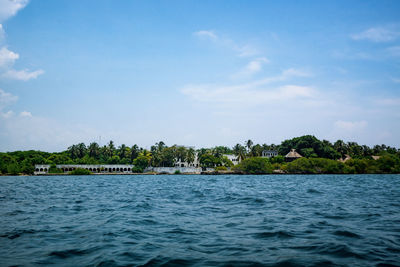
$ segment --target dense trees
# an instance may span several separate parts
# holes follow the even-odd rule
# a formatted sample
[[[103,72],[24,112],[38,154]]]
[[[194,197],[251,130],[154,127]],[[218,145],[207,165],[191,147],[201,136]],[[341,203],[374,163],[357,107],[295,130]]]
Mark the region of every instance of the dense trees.
[[[254,158],[250,158],[244,159],[241,163],[234,167],[236,171],[248,174],[265,174],[272,173],[273,169],[273,168],[270,162],[267,158],[255,157]]]
[[[47,164],[51,165],[60,164],[135,164],[138,172],[149,166],[160,167],[171,167],[180,162],[194,163],[197,159],[200,163],[200,167],[209,167],[222,169],[229,168],[234,164],[224,155],[231,154],[242,160],[242,164],[235,169],[241,172],[254,173],[269,173],[273,169],[280,169],[289,173],[400,173],[400,150],[384,145],[377,145],[370,147],[352,142],[345,142],[341,139],[333,143],[326,140],[320,140],[311,134],[282,141],[281,145],[269,144],[256,144],[250,139],[241,144],[237,144],[231,148],[224,146],[218,146],[211,148],[201,148],[197,150],[193,148],[174,145],[170,147],[161,141],[152,146],[149,151],[136,145],[130,147],[122,144],[117,147],[112,140],[102,147],[94,141],[87,146],[83,143],[72,145],[65,151],[58,153],[50,153],[38,151],[20,151],[0,153],[0,174],[15,174],[22,173],[33,174],[35,164]],[[284,157],[293,147],[304,157],[290,163],[284,163]],[[277,150],[280,155],[269,160],[260,159],[263,150]],[[348,156],[352,158],[343,164],[336,160]],[[373,160],[371,156],[380,156],[379,160]]]

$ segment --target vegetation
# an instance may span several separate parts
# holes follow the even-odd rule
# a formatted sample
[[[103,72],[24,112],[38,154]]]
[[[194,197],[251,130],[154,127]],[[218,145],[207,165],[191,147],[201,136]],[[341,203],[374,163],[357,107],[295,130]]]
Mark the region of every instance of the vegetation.
[[[218,166],[214,169],[217,171],[227,171],[228,170],[227,167],[223,166]]]
[[[333,143],[326,140],[320,140],[311,134],[282,141],[280,145],[255,144],[252,140],[248,140],[241,144],[237,144],[231,148],[224,146],[218,146],[211,148],[201,148],[197,150],[193,148],[174,145],[169,147],[163,142],[157,143],[147,150],[136,145],[130,146],[123,144],[117,147],[112,140],[102,147],[94,141],[87,146],[83,143],[73,145],[63,152],[53,153],[38,151],[20,151],[0,153],[0,174],[6,175],[33,174],[35,164],[47,164],[51,166],[49,172],[54,173],[61,172],[54,165],[59,164],[134,164],[133,172],[143,172],[148,166],[159,167],[172,167],[182,162],[190,164],[199,163],[197,167],[212,168],[223,170],[232,168],[238,172],[255,174],[260,173],[270,173],[277,169],[281,170],[287,173],[400,173],[400,150],[386,145],[377,145],[370,147],[352,142],[346,142],[339,140]],[[284,156],[292,149],[293,148],[304,157],[286,164]],[[278,150],[279,156],[270,159],[261,158],[263,150]],[[233,164],[225,155],[234,155],[243,162],[233,168]],[[347,157],[352,158],[344,162],[337,161]],[[376,161],[371,156],[380,156]]]
[[[89,170],[81,168],[78,168],[68,173],[71,175],[89,175],[93,173],[89,171]]]
[[[245,159],[239,164],[234,167],[234,170],[238,172],[249,174],[267,174],[272,173],[273,169],[269,159],[265,158],[257,157],[253,157],[255,158],[249,158]]]

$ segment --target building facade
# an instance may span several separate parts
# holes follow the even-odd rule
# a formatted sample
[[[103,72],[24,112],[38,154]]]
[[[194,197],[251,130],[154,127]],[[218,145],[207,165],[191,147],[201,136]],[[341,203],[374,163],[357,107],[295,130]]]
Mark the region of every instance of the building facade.
[[[222,155],[226,157],[235,165],[236,165],[241,162],[240,161],[240,160],[238,156],[230,154],[224,154]]]
[[[94,165],[75,165],[61,164],[56,166],[57,169],[61,169],[64,173],[67,173],[74,170],[79,168],[82,169],[86,169],[94,173],[132,173],[132,169],[135,165],[119,165],[121,164],[115,165],[104,164]],[[36,175],[41,174],[48,174],[50,167],[50,165],[35,165],[35,170],[34,174]]]
[[[278,156],[278,151],[274,150],[265,150],[263,151],[262,152],[262,157],[270,158]]]

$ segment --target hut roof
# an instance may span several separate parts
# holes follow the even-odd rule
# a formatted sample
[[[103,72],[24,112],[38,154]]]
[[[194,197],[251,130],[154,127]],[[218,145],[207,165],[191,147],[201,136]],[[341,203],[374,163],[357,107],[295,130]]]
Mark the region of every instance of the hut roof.
[[[375,156],[372,156],[373,161],[374,160],[377,160],[381,157],[379,156],[373,155]]]
[[[291,149],[291,151],[284,157],[289,158],[298,158],[302,157],[295,149]]]
[[[346,157],[344,158],[340,158],[339,161],[344,163],[345,162],[351,159],[351,157],[347,154],[343,155]]]

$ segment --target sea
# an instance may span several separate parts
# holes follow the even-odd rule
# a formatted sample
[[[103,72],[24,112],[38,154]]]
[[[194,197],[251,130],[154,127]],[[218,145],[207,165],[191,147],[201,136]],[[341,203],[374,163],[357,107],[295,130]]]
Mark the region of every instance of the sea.
[[[81,176],[0,176],[0,266],[400,266],[400,175],[91,175]]]

